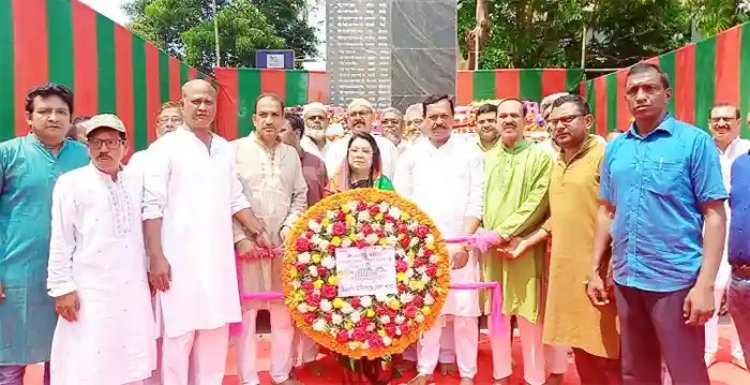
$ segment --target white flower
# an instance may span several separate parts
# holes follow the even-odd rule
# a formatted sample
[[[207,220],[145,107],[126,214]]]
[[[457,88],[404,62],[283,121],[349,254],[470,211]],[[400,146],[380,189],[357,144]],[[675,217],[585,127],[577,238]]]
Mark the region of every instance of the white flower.
[[[373,231],[376,231],[381,230],[381,224],[376,222],[375,223],[371,223],[371,227]]]
[[[300,263],[305,264],[309,264],[311,259],[311,257],[310,253],[306,252],[304,253],[302,253],[298,254],[297,261]]]
[[[329,255],[328,255],[321,260],[321,265],[327,268],[328,269],[333,269],[335,266],[335,259]]]
[[[327,250],[330,243],[329,241],[322,239],[321,239],[319,243],[318,242],[319,246],[318,249],[323,250]]]
[[[301,284],[300,281],[296,280],[295,279],[292,283],[292,287],[295,289],[297,289],[301,288]]]
[[[412,237],[409,243],[409,247],[415,247],[419,242],[420,241],[419,238],[415,237]]]
[[[322,228],[321,224],[316,221],[312,220],[311,219],[308,223],[308,228],[315,233],[319,233]]]
[[[337,313],[334,313],[332,316],[332,323],[335,325],[339,325],[343,322],[343,318],[341,314]]]
[[[350,303],[346,302],[345,302],[341,309],[341,312],[344,314],[349,314],[353,312],[354,310]]]
[[[399,325],[403,324],[406,320],[405,316],[401,315],[397,315],[395,319],[395,323]]]
[[[360,321],[361,317],[361,313],[359,311],[355,311],[351,313],[349,317],[352,323],[357,323]]]
[[[388,210],[389,209],[389,205],[385,202],[381,202],[379,206],[379,209],[380,213],[386,213]]]
[[[357,346],[358,346],[358,342],[354,341],[348,343],[348,348],[351,350],[356,350]]]
[[[383,336],[382,339],[384,345],[386,346],[390,346],[392,344],[392,340],[391,338],[387,336]]]
[[[356,201],[349,201],[347,204],[348,207],[350,212],[356,212],[357,210],[358,202]]]
[[[422,282],[426,284],[430,282],[433,279],[429,277],[429,276],[425,274],[426,275],[422,275],[421,280]]]
[[[365,237],[365,241],[370,245],[372,245],[376,244],[379,240],[379,238],[377,234],[369,234],[369,235]]]
[[[397,327],[396,330],[396,335],[401,336],[403,334],[402,329],[401,327]]]
[[[398,243],[398,239],[395,235],[391,235],[387,237],[386,238],[388,247],[389,246],[394,246]]]
[[[366,327],[366,331],[370,332],[375,330],[375,325],[371,324],[370,324]]]
[[[368,308],[372,306],[372,298],[369,296],[361,296],[360,299],[361,306],[364,308]]]
[[[348,238],[343,238],[345,239],[342,239],[341,247],[342,247],[346,248],[351,246],[352,245],[352,241]],[[335,262],[334,263],[335,265]]]
[[[429,233],[425,238],[425,242],[428,243],[434,243],[435,239],[432,233]]]
[[[416,314],[415,319],[417,323],[423,323],[425,319],[423,314],[421,313],[417,313],[417,316]]]
[[[385,325],[390,323],[391,321],[389,316],[387,315],[383,315],[379,318],[381,323]]]
[[[438,258],[437,254],[432,254],[429,258],[429,262],[432,264],[436,264],[438,262]]]
[[[419,274],[423,274],[422,275],[426,273],[427,266],[423,265],[415,269]]]
[[[325,312],[329,312],[331,311],[333,307],[331,302],[327,299],[322,299],[320,303],[320,309]]]
[[[312,325],[313,330],[320,332],[324,331],[326,328],[326,321],[323,319],[317,319]]]
[[[428,306],[429,306],[433,305],[435,301],[431,294],[427,294],[424,299],[424,304]]]
[[[334,210],[331,210],[326,213],[326,217],[329,219],[335,219],[337,215]]]
[[[384,232],[387,234],[392,234],[395,232],[395,228],[393,223],[389,222],[384,225]]]
[[[414,299],[414,295],[410,293],[402,293],[399,298],[401,303],[405,303],[403,304],[409,303]]]
[[[362,348],[365,350],[369,349],[369,341],[365,341],[363,344]]]
[[[401,215],[401,211],[399,208],[395,207],[391,207],[388,213],[393,217],[398,219]]]
[[[309,273],[312,277],[317,277],[318,275],[317,271],[317,267],[315,266],[310,266],[308,267]]]
[[[311,237],[310,241],[312,244],[317,245],[324,241],[319,235],[315,234]]]
[[[365,210],[358,213],[357,218],[358,221],[361,222],[368,222],[372,219],[371,218],[369,211]]]
[[[376,300],[379,302],[385,302],[389,300],[389,298],[388,294],[385,294],[381,293],[376,295]]]
[[[307,313],[308,310],[307,305],[306,303],[301,303],[297,306],[297,310],[301,313]]]
[[[406,276],[410,278],[414,276],[414,270],[412,268],[408,268],[406,272],[405,271]]]
[[[332,224],[329,224],[326,228],[326,233],[328,234],[332,234]]]

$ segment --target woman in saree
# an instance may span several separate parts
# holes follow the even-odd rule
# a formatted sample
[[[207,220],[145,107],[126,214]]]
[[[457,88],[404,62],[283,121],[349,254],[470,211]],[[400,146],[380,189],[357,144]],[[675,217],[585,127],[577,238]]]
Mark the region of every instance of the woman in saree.
[[[373,136],[367,133],[361,132],[354,132],[349,139],[347,150],[347,156],[332,177],[326,190],[326,194],[329,195],[355,188],[373,188],[390,191],[394,190],[390,180],[386,176],[382,174],[382,166],[381,155],[375,140]]]

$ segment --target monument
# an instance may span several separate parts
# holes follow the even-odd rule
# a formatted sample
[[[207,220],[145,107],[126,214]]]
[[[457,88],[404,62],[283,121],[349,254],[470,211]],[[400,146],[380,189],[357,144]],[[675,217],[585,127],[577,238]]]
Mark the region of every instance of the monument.
[[[393,106],[403,111],[408,105],[421,101],[428,94],[455,94],[456,55],[457,51],[456,20],[457,0],[327,0],[326,11],[327,23],[327,69],[330,81],[329,103],[336,105],[345,105],[354,97],[364,97],[376,104],[378,108]]]

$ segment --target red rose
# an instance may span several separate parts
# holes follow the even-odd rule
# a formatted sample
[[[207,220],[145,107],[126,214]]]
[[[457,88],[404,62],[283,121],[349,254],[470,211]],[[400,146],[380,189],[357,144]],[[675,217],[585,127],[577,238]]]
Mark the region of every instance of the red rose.
[[[400,326],[401,335],[406,335],[409,331],[409,326],[405,324],[404,324]]]
[[[378,230],[376,233],[379,238],[385,238],[385,232],[382,230]]]
[[[398,233],[406,235],[407,233],[408,235],[408,227],[404,222],[400,222],[397,226],[396,229]]]
[[[313,313],[307,313],[306,315],[305,313],[304,319],[305,323],[310,324],[311,324],[315,321],[316,317],[317,316]]]
[[[368,341],[371,348],[376,348],[381,347],[384,345],[381,338],[378,334],[373,332],[368,337]]]
[[[317,307],[319,306],[321,301],[321,297],[318,295],[310,295],[312,296],[308,296],[307,301],[308,304],[312,306]]]
[[[325,317],[326,321],[330,323],[332,321],[332,317],[333,313],[332,312],[328,312],[324,314],[324,319]]]
[[[420,225],[416,228],[415,233],[418,237],[423,239],[430,233],[430,229],[426,226],[424,225]]]
[[[328,274],[329,273],[327,268],[323,266],[318,266],[317,269],[318,276],[322,278],[325,278]]]
[[[385,332],[388,337],[394,337],[396,334],[396,326],[393,324],[389,324],[385,326]]]
[[[340,221],[341,221],[345,220],[346,216],[346,214],[342,211],[338,211],[337,214],[336,218]]]
[[[346,330],[343,330],[339,331],[336,337],[336,341],[340,343],[347,343],[349,340],[349,336],[347,331]]]
[[[359,248],[365,248],[369,246],[369,244],[364,240],[360,239],[355,241],[355,246]]]
[[[367,337],[367,333],[365,328],[359,327],[354,329],[352,335],[352,339],[353,339],[357,341],[364,341]]]
[[[373,216],[373,217],[379,213],[380,213],[380,210],[378,205],[373,205],[369,207],[369,211],[371,216]]]
[[[378,305],[378,306],[376,309],[376,315],[379,317],[383,315],[387,315],[388,313],[388,309],[386,306],[382,305]]]
[[[417,315],[418,309],[415,305],[409,305],[405,308],[404,315],[408,318],[413,318]]]
[[[385,214],[384,216],[384,220],[387,222],[394,222],[395,220],[395,218],[389,214]]]
[[[362,231],[364,235],[369,235],[371,232],[372,234],[372,228],[370,224],[371,223],[365,223],[362,227]]]
[[[335,252],[335,248],[337,247],[333,246],[335,245],[329,244],[327,248],[327,250],[329,254],[334,254]]]
[[[295,267],[297,270],[297,271],[301,272],[307,269],[307,265],[301,263],[297,263],[296,262]]]
[[[354,297],[350,299],[350,304],[353,308],[357,309],[356,308],[360,307],[361,303],[359,297]]]
[[[399,241],[399,242],[404,249],[406,249],[409,247],[410,241],[409,237],[407,236],[403,236]]]
[[[311,231],[307,231],[305,234],[305,236],[307,239],[311,239],[314,235],[315,234]]]
[[[405,272],[408,270],[408,266],[407,263],[402,260],[397,260],[396,264],[396,268],[397,272]]]
[[[337,294],[337,290],[335,286],[330,285],[326,284],[321,289],[321,293],[322,297],[329,299],[335,298]]]
[[[389,316],[391,319],[392,320],[397,316],[397,312],[391,308],[389,306],[386,310],[385,314]]]
[[[424,256],[425,258],[429,258],[433,255],[433,251],[429,249],[425,249],[424,252]]]
[[[363,201],[359,201],[356,208],[358,212],[359,211],[363,211],[367,209],[367,206],[365,202]]]
[[[407,287],[406,284],[402,283],[400,283],[397,285],[398,291],[402,293],[407,291]]]
[[[295,246],[297,252],[301,253],[306,252],[311,250],[311,245],[308,239],[307,239],[303,237],[299,237],[296,241]]]
[[[302,289],[307,293],[309,293],[313,291],[314,290],[314,286],[312,282],[308,281],[304,281],[301,285]]]
[[[340,236],[345,234],[346,230],[346,225],[342,222],[335,222],[332,227],[332,234],[335,236]]]
[[[436,274],[437,271],[437,267],[435,265],[431,265],[427,267],[426,272],[426,273],[429,277],[434,278]]]
[[[371,321],[372,320],[368,317],[365,316],[361,318],[357,325],[358,326],[362,328],[365,328],[370,325]]]
[[[416,257],[414,261],[413,267],[416,268],[423,266],[428,261],[425,259],[420,257]]]
[[[423,299],[421,295],[416,295],[413,299],[411,303],[415,306],[417,307],[421,307],[423,303]]]

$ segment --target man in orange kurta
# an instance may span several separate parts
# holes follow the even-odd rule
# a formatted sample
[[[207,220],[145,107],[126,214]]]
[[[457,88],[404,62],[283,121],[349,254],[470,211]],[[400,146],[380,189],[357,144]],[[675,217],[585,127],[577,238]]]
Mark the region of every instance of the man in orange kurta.
[[[576,365],[582,385],[619,384],[619,337],[614,303],[593,305],[587,296],[585,282],[591,269],[591,258],[598,206],[599,172],[605,145],[588,133],[593,123],[593,117],[585,100],[575,95],[567,95],[556,100],[549,118],[557,142],[562,150],[553,170],[549,192],[550,218],[542,228],[525,239],[517,241],[517,247],[509,252],[518,254],[552,235],[552,242],[549,282],[544,319],[543,339],[546,344],[572,346],[575,353]]]

